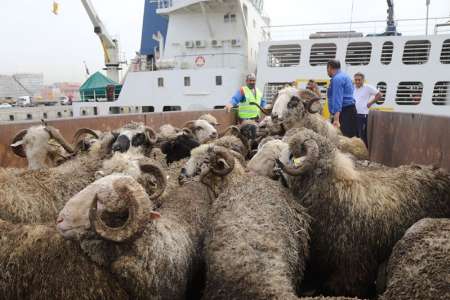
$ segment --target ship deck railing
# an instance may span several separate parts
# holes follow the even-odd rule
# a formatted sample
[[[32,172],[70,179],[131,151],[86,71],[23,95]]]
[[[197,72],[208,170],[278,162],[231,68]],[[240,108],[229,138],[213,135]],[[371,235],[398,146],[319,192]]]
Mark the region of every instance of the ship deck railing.
[[[300,40],[309,39],[311,34],[318,33],[334,33],[338,32],[343,33],[340,37],[345,37],[349,38],[353,36],[355,32],[360,33],[364,36],[372,36],[381,35],[386,32],[386,20],[367,20],[359,21],[355,21],[316,23],[296,24],[269,26],[263,27],[262,30],[269,34],[272,40],[276,41],[281,40]],[[402,19],[396,20],[397,32],[404,36],[410,36],[442,34],[450,34],[450,17],[445,17],[420,18]],[[346,37],[345,32],[349,33]]]

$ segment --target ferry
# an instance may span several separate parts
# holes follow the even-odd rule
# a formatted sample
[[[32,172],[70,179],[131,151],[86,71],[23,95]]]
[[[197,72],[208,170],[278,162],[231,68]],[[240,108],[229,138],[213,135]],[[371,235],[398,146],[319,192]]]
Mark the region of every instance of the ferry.
[[[292,33],[292,27],[286,26],[271,27],[269,18],[264,12],[264,0],[154,0],[146,3],[148,9],[153,8],[157,15],[167,20],[167,30],[153,32],[153,41],[159,42],[155,47],[135,60],[133,68],[128,73],[117,102],[78,102],[73,105],[73,117],[92,114],[95,110],[100,115],[124,113],[221,109],[243,82],[245,75],[249,72],[257,72],[257,85],[264,93],[264,97],[270,101],[278,89],[294,81],[301,87],[308,79],[315,79],[322,88],[324,96],[329,79],[326,73],[326,62],[331,59],[339,59],[345,71],[351,75],[359,71],[366,75],[367,82],[377,87],[383,93],[383,100],[373,109],[450,116],[450,82],[448,76],[450,69],[450,34],[436,32],[429,35],[402,35],[396,32],[394,21],[388,22],[388,30],[395,31],[378,34],[362,34],[355,29],[363,22],[353,24],[340,23],[341,28],[353,28],[352,30],[333,32],[328,31],[312,32],[306,39],[277,40],[272,37],[284,30]],[[296,26],[297,32],[306,33],[308,28]],[[434,27],[441,30],[445,28],[444,22]],[[336,23],[327,27],[337,28]],[[393,18],[393,10],[389,17]]]

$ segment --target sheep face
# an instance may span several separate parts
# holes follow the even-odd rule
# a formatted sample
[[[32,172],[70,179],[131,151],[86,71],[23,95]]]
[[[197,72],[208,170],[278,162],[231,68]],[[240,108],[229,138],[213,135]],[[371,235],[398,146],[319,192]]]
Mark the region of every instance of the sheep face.
[[[89,218],[89,212],[93,204],[95,196],[101,199],[117,199],[118,195],[112,186],[114,180],[124,176],[114,174],[99,179],[84,189],[69,200],[59,214],[57,220],[57,230],[67,239],[79,239],[86,235],[89,231],[91,226]],[[104,208],[100,202],[96,208],[100,211],[104,209]]]
[[[23,130],[17,134],[13,140],[13,143],[10,145],[14,153],[22,157],[26,157],[29,165],[28,167],[33,170],[57,166],[70,157],[69,153],[73,153],[73,147],[67,143],[57,129],[51,126],[44,125],[34,126],[26,130]]]
[[[280,123],[287,120],[300,120],[306,117],[310,113],[317,113],[320,109],[320,98],[311,91],[309,90],[298,90],[292,87],[286,87],[279,92],[273,108],[271,118],[276,123]]]
[[[181,171],[178,179],[180,183],[183,183],[184,179],[200,174],[201,177],[207,174],[211,171],[215,175],[223,177],[232,171],[235,163],[235,159],[225,147],[212,145],[201,145],[193,150],[191,153],[191,157]]]
[[[206,169],[213,151],[213,146],[209,145],[200,145],[200,146],[192,150],[190,159],[187,161],[185,167],[181,171],[181,175],[182,175],[188,178],[198,175],[202,170]]]
[[[132,149],[142,152],[147,153],[151,148],[156,141],[156,134],[152,129],[147,127],[142,124],[134,123],[130,123],[121,128],[115,133],[116,139],[112,146],[113,152],[126,152]]]
[[[204,120],[197,120],[193,121],[189,121],[183,126],[191,130],[194,135],[197,139],[200,144],[204,143],[210,140],[215,139],[218,137],[218,133],[215,127],[211,125],[208,121]]]
[[[288,148],[288,144],[283,142],[279,140],[272,140],[267,142],[260,148],[256,154],[250,161],[247,166],[250,171],[259,175],[266,176],[276,180],[277,177],[274,171],[276,159],[279,159],[281,154],[282,150]]]
[[[123,174],[113,174],[98,180],[90,185],[67,202],[57,219],[57,229],[66,239],[79,239],[94,233],[104,239],[116,242],[124,242],[133,239],[142,233],[150,220],[159,217],[159,213],[154,212],[150,209],[153,205],[145,191],[141,185],[131,177]]]
[[[173,140],[166,142],[161,145],[161,150],[166,156],[166,162],[169,164],[173,162],[177,161],[190,156],[191,150],[200,145],[194,137],[188,134],[184,133],[178,136]]]

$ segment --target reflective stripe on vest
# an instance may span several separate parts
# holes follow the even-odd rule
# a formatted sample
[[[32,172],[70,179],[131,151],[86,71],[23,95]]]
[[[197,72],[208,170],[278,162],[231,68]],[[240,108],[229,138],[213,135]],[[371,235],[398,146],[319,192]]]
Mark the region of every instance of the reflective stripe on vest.
[[[251,90],[246,86],[245,85],[242,89],[244,93],[245,101],[245,102],[240,103],[239,108],[238,115],[239,113],[239,118],[244,119],[258,118],[260,112],[258,107],[254,105],[249,104],[252,103],[256,103],[260,105],[262,97],[262,95],[260,91],[256,88],[255,87],[256,93],[256,98],[255,96]]]

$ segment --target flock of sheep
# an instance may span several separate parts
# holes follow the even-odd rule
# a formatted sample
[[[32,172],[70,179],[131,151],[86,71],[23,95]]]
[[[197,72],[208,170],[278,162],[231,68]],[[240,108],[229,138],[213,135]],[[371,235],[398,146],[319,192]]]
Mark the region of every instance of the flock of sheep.
[[[78,130],[72,143],[67,142],[56,128],[43,124],[18,133],[11,144],[12,151],[28,160],[28,169],[0,169],[0,299],[358,299],[450,299],[450,174],[442,169],[416,165],[393,168],[366,161],[368,154],[362,140],[344,137],[317,113],[320,105],[316,96],[308,91],[287,87],[278,93],[269,116],[259,124],[247,122],[218,134],[216,118],[208,114],[179,128],[166,124],[157,131],[138,123],[131,123],[110,132],[100,132],[89,129]]]

